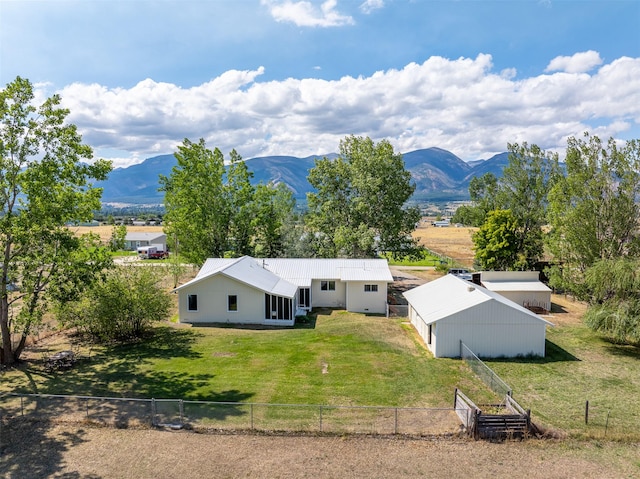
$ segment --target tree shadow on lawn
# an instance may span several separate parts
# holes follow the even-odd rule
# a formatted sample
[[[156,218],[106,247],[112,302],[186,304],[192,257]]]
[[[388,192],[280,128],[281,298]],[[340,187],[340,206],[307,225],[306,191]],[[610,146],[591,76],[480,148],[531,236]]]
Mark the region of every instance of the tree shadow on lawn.
[[[207,386],[215,376],[212,372],[194,374],[180,371],[158,371],[148,367],[155,359],[183,359],[196,360],[202,357],[202,353],[193,350],[193,346],[202,334],[190,328],[186,329],[167,327],[159,327],[148,337],[138,341],[99,348],[91,357],[76,362],[72,368],[66,370],[46,371],[41,362],[31,361],[20,368],[28,382],[24,387],[24,380],[14,379],[14,391],[26,393],[110,397],[147,398],[163,398],[220,401],[241,401],[250,398],[254,394],[235,391],[217,392],[208,390]],[[23,386],[17,386],[21,381]]]
[[[620,344],[610,340],[604,339],[609,343],[605,347],[606,351],[612,355],[617,356],[621,356],[633,359],[640,360],[640,345],[634,345]]]
[[[545,357],[535,356],[521,356],[508,358],[504,357],[500,358],[491,358],[486,360],[491,362],[514,363],[546,364],[548,363],[574,361],[581,361],[580,359],[556,344],[546,339],[545,342]]]

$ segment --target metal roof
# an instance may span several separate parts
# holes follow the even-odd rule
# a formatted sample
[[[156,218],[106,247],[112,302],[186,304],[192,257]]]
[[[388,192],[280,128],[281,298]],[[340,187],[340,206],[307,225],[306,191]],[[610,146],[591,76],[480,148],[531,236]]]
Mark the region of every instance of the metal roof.
[[[166,236],[165,233],[159,232],[130,232],[125,235],[125,241],[147,241]]]
[[[492,291],[513,291],[524,292],[522,291],[531,292],[551,292],[551,289],[543,283],[539,281],[489,281],[483,280],[482,283],[485,288]]]
[[[297,286],[279,277],[261,266],[251,257],[245,256],[245,257],[229,259],[209,259],[194,279],[175,289],[178,290],[202,281],[217,274],[221,274],[246,284],[270,294],[291,298],[294,297],[297,291]]]
[[[207,260],[194,279],[175,289],[177,290],[216,274],[222,273],[237,280],[274,294],[285,295],[275,291],[287,292],[291,290],[290,285],[296,287],[310,287],[312,280],[366,281],[385,282],[393,282],[393,277],[388,267],[387,261],[383,259],[314,259],[292,258],[275,258],[255,259],[248,256],[240,258],[211,258]],[[275,283],[275,277],[282,282],[278,287]],[[290,297],[296,293],[294,289]]]
[[[325,280],[360,281],[393,282],[393,277],[385,259],[338,259],[316,258],[309,259],[303,258],[271,258],[257,261],[264,261],[265,267],[279,276],[301,286],[309,286],[312,280],[325,279]]]
[[[404,296],[425,322],[429,324],[488,301],[496,301],[538,320],[542,321],[550,325],[554,325],[525,308],[499,294],[472,283],[448,274],[440,278],[403,293]]]

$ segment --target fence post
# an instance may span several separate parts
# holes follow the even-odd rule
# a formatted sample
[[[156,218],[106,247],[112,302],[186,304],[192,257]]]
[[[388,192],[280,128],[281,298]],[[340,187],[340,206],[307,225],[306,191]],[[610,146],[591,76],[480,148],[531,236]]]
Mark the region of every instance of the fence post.
[[[323,430],[323,408],[321,404],[319,407],[319,431],[322,432]]]
[[[85,400],[86,414],[86,418],[88,421],[89,417],[89,399],[88,396]]]
[[[588,424],[589,408],[589,401],[587,400],[585,404],[585,424]]]
[[[250,405],[250,429],[253,430],[254,428],[254,406],[252,402]]]
[[[183,416],[184,418],[184,410],[183,401],[181,398],[179,401],[179,407],[180,421],[180,425],[182,426],[184,425],[184,421]]]
[[[21,415],[23,418],[24,414],[24,409],[23,400],[24,398],[21,394],[20,398],[21,408]]]
[[[156,425],[156,407],[155,398],[152,398],[151,401],[151,424],[154,428]]]

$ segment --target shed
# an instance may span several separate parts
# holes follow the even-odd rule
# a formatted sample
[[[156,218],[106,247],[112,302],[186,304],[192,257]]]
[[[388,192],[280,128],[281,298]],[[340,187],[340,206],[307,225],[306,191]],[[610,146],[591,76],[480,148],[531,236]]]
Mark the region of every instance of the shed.
[[[516,303],[536,312],[549,312],[551,309],[551,289],[538,279],[540,274],[538,271],[487,271],[480,273],[480,279],[482,286],[489,290],[500,294]]]
[[[403,293],[409,304],[409,315],[411,322],[435,357],[461,357],[460,342],[464,342],[479,357],[492,357],[545,356],[546,327],[553,324],[500,294],[451,275],[446,275],[438,279]]]

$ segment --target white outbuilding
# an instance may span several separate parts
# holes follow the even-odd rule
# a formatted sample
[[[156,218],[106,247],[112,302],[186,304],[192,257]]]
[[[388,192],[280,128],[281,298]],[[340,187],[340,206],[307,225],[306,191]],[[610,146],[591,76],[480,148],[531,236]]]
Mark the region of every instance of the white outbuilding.
[[[480,357],[492,357],[545,356],[546,327],[553,324],[518,304],[495,292],[451,275],[447,275],[403,293],[409,304],[409,315],[411,322],[435,357],[461,357],[461,341]]]
[[[539,271],[482,271],[480,275],[482,285],[489,290],[500,294],[516,303],[536,312],[549,312],[551,309],[551,289],[539,280]]]

